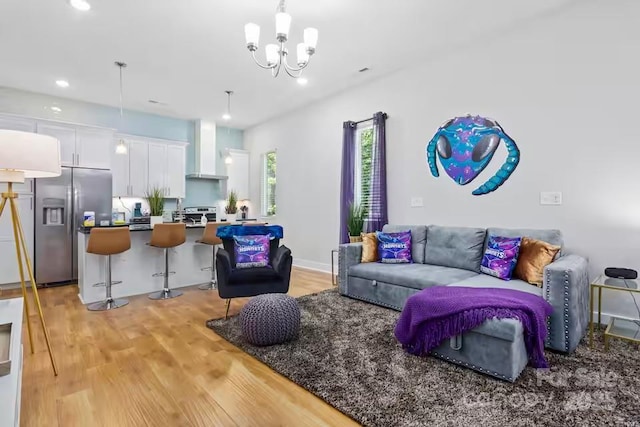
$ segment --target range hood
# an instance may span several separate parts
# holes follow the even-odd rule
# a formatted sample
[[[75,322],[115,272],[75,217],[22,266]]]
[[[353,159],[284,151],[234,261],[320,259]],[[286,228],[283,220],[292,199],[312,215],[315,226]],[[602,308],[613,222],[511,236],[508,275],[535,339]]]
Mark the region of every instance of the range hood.
[[[216,169],[217,152],[216,149],[216,123],[204,120],[197,120],[195,123],[195,134],[194,155],[195,167],[194,172],[186,175],[186,179],[221,180],[225,180],[229,177],[222,175],[218,175]]]

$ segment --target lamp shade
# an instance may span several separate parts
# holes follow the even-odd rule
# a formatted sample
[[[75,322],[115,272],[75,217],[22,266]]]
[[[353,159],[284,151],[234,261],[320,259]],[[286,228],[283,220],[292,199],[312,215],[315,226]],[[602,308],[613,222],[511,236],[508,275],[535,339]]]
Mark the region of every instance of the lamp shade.
[[[0,129],[0,181],[12,181],[11,176],[18,176],[24,178],[43,178],[61,176],[60,142],[55,138],[45,135],[26,132]]]

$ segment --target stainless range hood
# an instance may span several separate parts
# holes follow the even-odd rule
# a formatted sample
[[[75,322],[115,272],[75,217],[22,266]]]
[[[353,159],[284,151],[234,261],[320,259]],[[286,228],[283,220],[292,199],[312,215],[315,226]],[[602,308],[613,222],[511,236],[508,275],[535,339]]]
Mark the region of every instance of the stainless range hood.
[[[195,123],[195,137],[194,152],[195,168],[194,172],[186,175],[186,179],[221,180],[228,180],[227,176],[216,174],[216,167],[217,154],[216,145],[216,123],[198,119]]]

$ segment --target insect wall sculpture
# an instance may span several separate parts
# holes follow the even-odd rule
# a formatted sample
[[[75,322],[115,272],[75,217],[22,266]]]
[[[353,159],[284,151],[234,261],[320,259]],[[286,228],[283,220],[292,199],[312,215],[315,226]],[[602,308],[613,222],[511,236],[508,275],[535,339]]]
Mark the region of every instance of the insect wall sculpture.
[[[475,195],[483,195],[494,191],[504,183],[511,175],[519,163],[520,157],[520,152],[515,142],[507,135],[499,124],[494,120],[476,116],[467,115],[462,117],[456,117],[444,123],[437,131],[426,148],[428,165],[433,176],[438,177],[439,173],[435,158],[438,157],[442,166],[447,174],[459,185],[465,185],[474,180],[486,167],[490,162],[501,141],[503,141],[508,153],[507,159],[496,174],[471,193]]]

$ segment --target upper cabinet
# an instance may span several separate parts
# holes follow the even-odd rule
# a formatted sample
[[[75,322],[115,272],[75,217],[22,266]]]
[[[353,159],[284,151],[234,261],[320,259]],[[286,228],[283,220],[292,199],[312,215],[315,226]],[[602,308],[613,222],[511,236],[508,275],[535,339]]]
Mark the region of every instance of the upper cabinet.
[[[46,122],[37,122],[37,132],[54,137],[60,141],[61,161],[62,166],[94,168],[97,169],[111,169],[111,161],[110,153],[113,136],[113,131],[107,129],[93,128],[71,125]]]
[[[115,154],[115,147],[119,141],[113,141],[112,167],[113,181],[113,196],[144,197],[147,191],[154,189],[159,189],[165,198],[184,198],[186,194],[185,176],[186,166],[186,148],[185,143],[122,135],[128,149],[126,154]]]
[[[245,200],[249,199],[249,152],[245,150],[230,149],[229,152],[232,160],[231,164],[227,164],[227,172],[228,176],[227,187],[227,191],[234,190],[237,194],[239,200]]]

